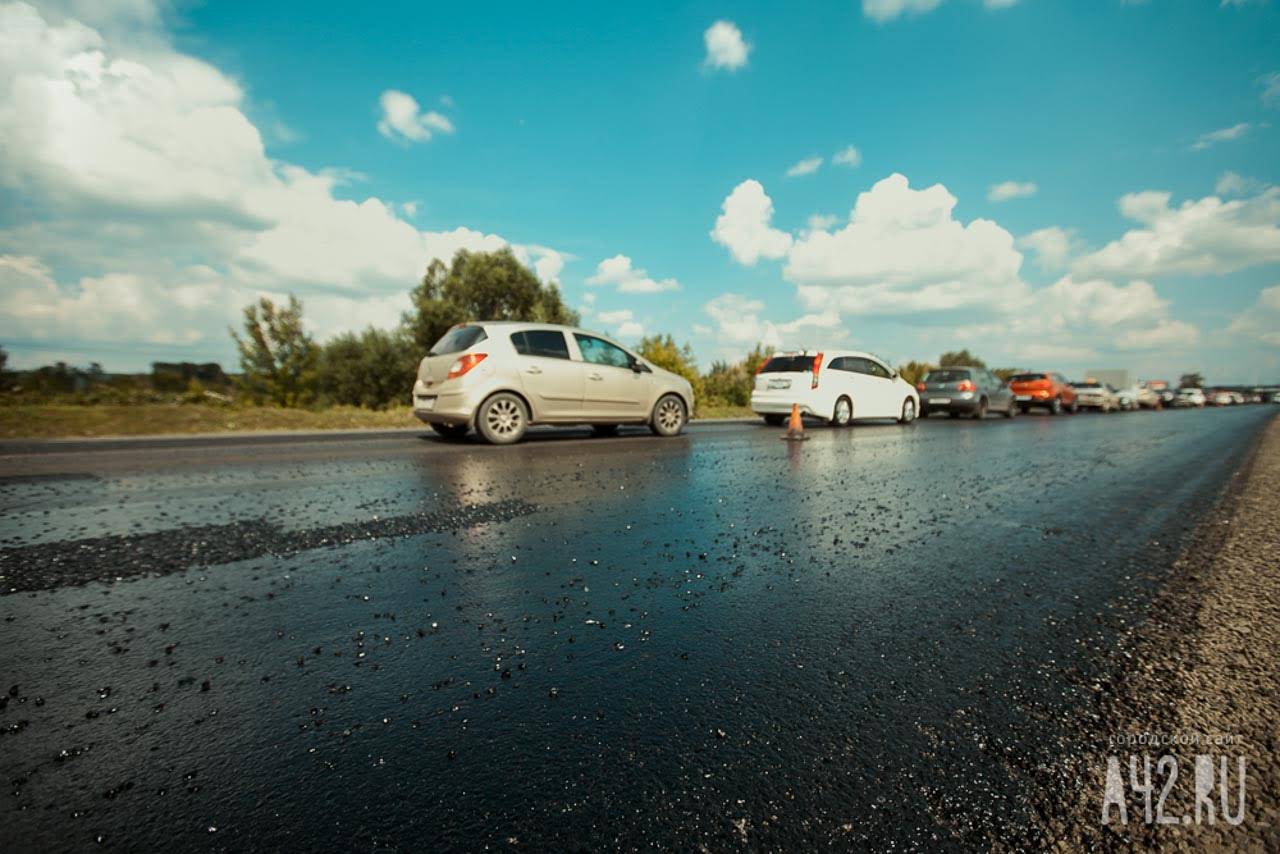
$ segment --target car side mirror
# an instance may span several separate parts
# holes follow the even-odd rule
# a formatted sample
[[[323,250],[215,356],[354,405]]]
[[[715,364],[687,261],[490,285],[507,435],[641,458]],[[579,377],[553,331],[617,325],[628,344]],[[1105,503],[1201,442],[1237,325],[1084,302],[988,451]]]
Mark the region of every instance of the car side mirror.
[[[650,372],[650,368],[642,362],[638,360],[633,360],[631,363],[631,368],[636,374]]]

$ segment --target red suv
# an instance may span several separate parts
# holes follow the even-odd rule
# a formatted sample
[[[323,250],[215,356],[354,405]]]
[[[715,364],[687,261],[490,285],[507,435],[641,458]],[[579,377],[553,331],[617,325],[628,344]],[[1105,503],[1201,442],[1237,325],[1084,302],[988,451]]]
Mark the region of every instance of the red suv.
[[[1072,413],[1078,410],[1076,391],[1061,374],[1049,372],[1029,372],[1012,375],[1009,380],[1009,385],[1022,412],[1027,412],[1033,407],[1046,408],[1050,414],[1057,415],[1065,410]]]

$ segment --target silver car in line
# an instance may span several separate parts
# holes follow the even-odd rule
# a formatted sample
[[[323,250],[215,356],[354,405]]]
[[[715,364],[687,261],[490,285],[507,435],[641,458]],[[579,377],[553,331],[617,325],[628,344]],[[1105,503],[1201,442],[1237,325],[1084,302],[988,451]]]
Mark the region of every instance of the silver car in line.
[[[521,440],[530,424],[590,424],[598,435],[612,435],[621,424],[647,424],[657,436],[676,436],[684,429],[694,405],[691,383],[682,377],[658,367],[601,334],[577,328],[550,324],[502,321],[459,324],[448,331],[421,361],[413,390],[413,414],[445,438],[461,438],[473,427],[488,443],[509,444]]]

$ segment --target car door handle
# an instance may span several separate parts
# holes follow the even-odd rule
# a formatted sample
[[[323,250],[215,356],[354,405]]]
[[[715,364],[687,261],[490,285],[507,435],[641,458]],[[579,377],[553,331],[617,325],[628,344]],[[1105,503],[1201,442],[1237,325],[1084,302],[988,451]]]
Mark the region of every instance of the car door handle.
[[[599,380],[603,380],[603,376],[599,373],[593,373],[588,375],[588,379],[599,381]]]
[[[542,374],[542,369],[537,366],[531,366],[527,368],[526,367],[525,372],[529,374]]]

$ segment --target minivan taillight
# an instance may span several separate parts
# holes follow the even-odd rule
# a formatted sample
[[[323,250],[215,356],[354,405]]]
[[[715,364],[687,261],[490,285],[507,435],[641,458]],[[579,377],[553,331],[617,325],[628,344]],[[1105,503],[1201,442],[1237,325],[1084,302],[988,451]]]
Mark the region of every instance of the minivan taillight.
[[[819,352],[815,357],[813,361],[812,372],[812,377],[811,388],[814,389],[818,388],[819,380],[819,374],[823,359],[823,353]]]
[[[976,385],[970,380],[967,379],[962,381],[958,384],[958,390],[964,392],[971,392],[976,391]]]
[[[463,376],[483,361],[488,355],[484,353],[473,353],[466,354],[457,359],[450,368],[446,379],[453,379]]]

